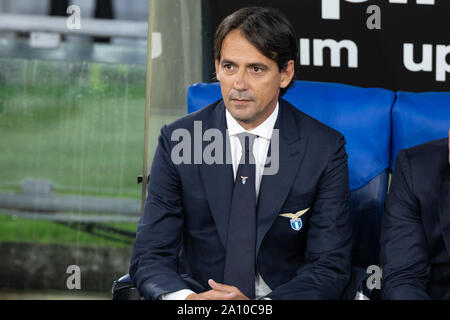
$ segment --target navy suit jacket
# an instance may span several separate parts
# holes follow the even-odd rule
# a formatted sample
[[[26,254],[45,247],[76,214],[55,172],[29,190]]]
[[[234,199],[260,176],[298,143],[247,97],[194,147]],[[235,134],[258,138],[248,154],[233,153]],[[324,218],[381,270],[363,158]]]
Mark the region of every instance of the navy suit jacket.
[[[381,261],[383,273],[382,288],[382,299],[450,299],[450,184],[448,154],[448,139],[441,139],[412,148],[400,151],[398,155],[389,193],[385,203],[385,211],[382,222],[381,243]]]
[[[279,130],[279,172],[274,175],[263,175],[257,206],[257,236],[256,243],[257,271],[273,291],[267,296],[273,299],[338,299],[350,278],[351,229],[348,210],[349,190],[347,159],[344,136],[303,113],[284,100],[280,100],[278,116],[274,128]],[[147,198],[143,215],[140,220],[131,258],[130,274],[141,294],[146,298],[156,298],[162,294],[190,288],[209,291],[208,278],[223,282],[229,215],[234,181],[232,164],[174,164],[171,160],[171,151],[178,142],[170,140],[175,129],[186,129],[195,137],[194,121],[201,121],[203,131],[212,128],[220,130],[229,144],[226,128],[225,107],[223,99],[189,115],[162,128],[150,175]],[[304,226],[297,232],[292,228],[288,218],[279,216],[280,213],[293,213],[306,208],[311,209],[301,217]],[[191,286],[194,281],[200,286]]]

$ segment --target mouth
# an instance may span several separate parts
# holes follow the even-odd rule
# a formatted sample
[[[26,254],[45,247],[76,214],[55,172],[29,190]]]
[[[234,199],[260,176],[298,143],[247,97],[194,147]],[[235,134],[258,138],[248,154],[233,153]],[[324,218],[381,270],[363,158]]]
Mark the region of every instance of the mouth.
[[[246,105],[251,102],[251,100],[241,99],[232,99],[233,103],[236,105],[237,105],[241,106]]]

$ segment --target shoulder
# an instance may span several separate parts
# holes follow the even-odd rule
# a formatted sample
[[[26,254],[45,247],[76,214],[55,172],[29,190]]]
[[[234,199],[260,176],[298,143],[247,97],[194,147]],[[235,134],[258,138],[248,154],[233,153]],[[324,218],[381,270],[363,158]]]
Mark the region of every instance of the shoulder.
[[[435,140],[406,149],[400,150],[398,155],[397,160],[400,164],[406,164],[412,168],[421,168],[427,166],[432,166],[441,167],[448,164],[448,138],[442,138],[444,139]]]
[[[444,138],[419,145],[411,148],[400,150],[397,157],[394,170],[400,170],[409,182],[418,189],[426,188],[427,186],[434,185],[439,182],[448,169],[448,139]]]
[[[225,108],[222,100],[219,100],[203,108],[191,113],[181,117],[178,119],[170,123],[163,126],[160,132],[165,135],[173,133],[176,129],[185,129],[193,133],[195,123],[198,122],[202,124],[209,123],[212,119],[219,118],[222,114],[224,117]]]
[[[288,102],[284,100],[279,100],[283,106],[294,120],[297,125],[297,129],[302,136],[306,136],[308,140],[319,144],[323,147],[330,144],[334,146],[336,143],[336,141],[340,141],[345,144],[345,139],[343,135],[338,131],[334,129],[314,118],[301,111],[297,108]]]

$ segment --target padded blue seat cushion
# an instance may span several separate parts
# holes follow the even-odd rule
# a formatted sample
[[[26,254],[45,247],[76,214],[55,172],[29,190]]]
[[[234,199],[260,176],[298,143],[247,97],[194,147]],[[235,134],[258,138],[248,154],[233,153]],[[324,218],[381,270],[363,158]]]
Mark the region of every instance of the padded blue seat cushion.
[[[450,126],[450,92],[427,92],[423,93],[405,92],[399,91],[397,94],[397,99],[394,105],[392,113],[393,128],[392,137],[392,167],[393,167],[399,150],[412,147],[427,142],[447,137]]]

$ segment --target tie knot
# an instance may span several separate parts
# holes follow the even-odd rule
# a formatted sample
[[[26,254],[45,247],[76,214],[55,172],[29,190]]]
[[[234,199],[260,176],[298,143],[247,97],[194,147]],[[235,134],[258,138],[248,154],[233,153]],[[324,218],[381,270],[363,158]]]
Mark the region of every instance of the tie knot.
[[[240,142],[242,147],[243,153],[245,152],[246,154],[253,153],[253,146],[254,142],[257,137],[255,134],[247,133],[243,133],[245,132],[237,134],[237,136]]]
[[[249,164],[254,165],[255,163],[255,159],[253,153],[253,144],[257,136],[253,134],[247,133],[241,133],[237,135],[242,147],[242,155],[239,163],[242,164]]]

